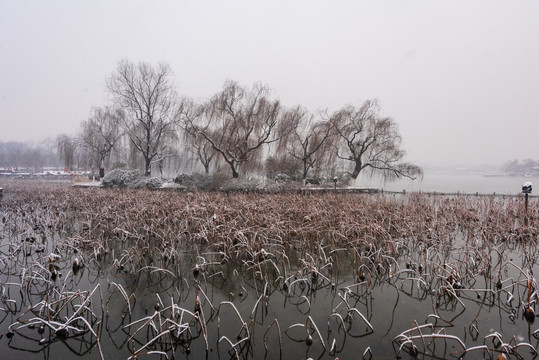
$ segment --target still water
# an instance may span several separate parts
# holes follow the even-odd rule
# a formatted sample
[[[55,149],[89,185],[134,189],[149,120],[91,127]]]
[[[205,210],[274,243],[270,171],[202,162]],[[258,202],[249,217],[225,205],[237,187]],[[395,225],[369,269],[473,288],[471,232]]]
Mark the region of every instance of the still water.
[[[512,176],[502,177],[489,177],[478,174],[441,174],[425,172],[423,180],[416,180],[404,179],[392,182],[384,182],[383,180],[374,178],[373,179],[363,178],[358,180],[357,185],[363,187],[370,187],[389,191],[424,192],[460,193],[477,194],[500,194],[515,195],[521,192],[521,187],[524,182],[529,181],[539,186],[539,177]]]

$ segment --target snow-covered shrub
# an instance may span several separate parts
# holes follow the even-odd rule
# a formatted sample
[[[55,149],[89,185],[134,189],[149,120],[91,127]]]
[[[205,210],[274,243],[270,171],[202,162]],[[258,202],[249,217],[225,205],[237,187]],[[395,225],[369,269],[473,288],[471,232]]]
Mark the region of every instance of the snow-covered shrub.
[[[152,177],[147,179],[146,178],[145,185],[146,187],[151,188],[158,188],[162,187],[162,186],[165,181],[163,178],[157,177]]]
[[[176,183],[185,186],[186,188],[203,190],[207,190],[213,188],[213,182],[214,180],[212,176],[199,173],[195,173],[191,174],[179,174],[172,180]]]
[[[292,179],[291,178],[289,175],[283,173],[279,173],[275,175],[274,176],[273,178],[276,183],[283,183],[288,182]]]
[[[134,184],[139,178],[143,177],[143,173],[138,170],[128,170],[116,169],[110,171],[106,173],[102,180],[103,186],[110,187],[126,187]]]
[[[127,186],[134,188],[148,188],[152,189],[161,188],[163,184],[166,181],[162,178],[158,177],[140,177],[142,178],[138,178],[133,182],[131,183]]]
[[[188,174],[179,174],[174,177],[173,182],[182,185],[186,185],[191,182],[191,176]]]

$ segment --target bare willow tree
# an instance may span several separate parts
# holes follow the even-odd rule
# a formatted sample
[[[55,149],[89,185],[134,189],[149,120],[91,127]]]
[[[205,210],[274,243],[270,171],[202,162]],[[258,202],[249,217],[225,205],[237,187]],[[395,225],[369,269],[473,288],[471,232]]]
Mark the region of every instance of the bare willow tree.
[[[72,170],[75,163],[75,159],[78,148],[78,144],[77,140],[73,137],[65,134],[60,134],[62,135],[58,135],[56,139],[57,149],[60,160],[64,162],[64,168],[68,170]]]
[[[336,135],[340,140],[337,147],[337,154],[338,158],[352,162],[353,168],[351,175],[352,181],[355,181],[361,172],[367,169],[374,173],[380,173],[385,179],[392,179],[403,177],[414,179],[422,176],[423,172],[419,166],[406,162],[401,162],[405,155],[405,151],[400,149],[401,137],[396,123],[390,117],[379,117],[380,106],[376,100],[366,100],[360,108],[349,105],[335,112],[328,118]]]
[[[286,150],[289,155],[301,163],[302,167],[302,180],[305,185],[309,171],[321,163],[323,159],[327,158],[330,151],[331,144],[332,130],[329,122],[325,121],[315,121],[314,116],[309,114],[306,110],[298,107],[295,110],[300,121],[298,125],[292,130],[287,138],[286,145]]]
[[[140,63],[136,65],[123,59],[118,65],[117,70],[107,79],[107,86],[115,101],[116,105],[124,110],[125,116],[122,124],[133,145],[142,155],[144,159],[146,175],[150,175],[152,163],[160,161],[171,154],[167,139],[175,136],[175,117],[177,110],[177,95],[175,90],[172,71],[168,65],[161,63],[154,67],[146,63]]]
[[[201,133],[209,133],[209,126],[212,124],[202,119],[205,112],[204,106],[193,102],[190,100],[186,99],[182,102],[180,119],[182,117],[181,125],[184,142],[188,145],[188,151],[192,153],[196,160],[200,162],[203,166],[206,174],[209,174],[210,167],[217,154],[216,150],[212,146],[210,142]]]
[[[124,113],[121,109],[108,106],[103,108],[99,107],[93,109],[93,114],[88,120],[81,123],[81,133],[80,138],[82,145],[86,148],[89,153],[92,167],[96,165],[100,168],[100,177],[104,177],[104,164],[105,160],[110,154],[112,150],[117,144],[123,135],[120,126],[124,120]]]
[[[284,137],[296,126],[298,119],[293,112],[284,110],[278,101],[269,99],[270,92],[267,87],[257,84],[251,89],[247,89],[232,81],[227,81],[222,91],[217,94],[204,105],[200,116],[194,117],[182,116],[182,128],[193,136],[200,136],[204,138],[230,168],[234,178],[238,178],[240,166],[244,167],[251,166],[261,159],[263,152],[263,145],[279,142]]]

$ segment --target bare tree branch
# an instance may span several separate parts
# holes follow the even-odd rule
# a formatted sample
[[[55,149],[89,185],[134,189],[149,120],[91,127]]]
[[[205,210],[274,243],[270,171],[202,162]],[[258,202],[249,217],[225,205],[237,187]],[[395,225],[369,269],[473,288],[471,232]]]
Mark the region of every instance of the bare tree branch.
[[[97,107],[93,109],[92,117],[88,120],[81,123],[82,131],[81,129],[80,141],[89,153],[92,163],[92,167],[97,166],[100,170],[100,177],[104,176],[104,164],[105,160],[110,154],[113,148],[117,145],[124,134],[121,129],[121,124],[124,120],[124,113],[121,109],[108,106],[104,108]]]
[[[245,170],[257,166],[263,155],[262,146],[280,141],[297,125],[297,119],[288,112],[283,110],[279,101],[269,99],[269,89],[259,84],[249,90],[232,81],[227,81],[224,85],[223,90],[206,102],[196,116],[182,116],[181,127],[190,135],[203,138],[230,168],[234,178],[238,178],[240,165]]]
[[[401,139],[396,123],[389,117],[383,118],[379,116],[379,106],[377,100],[366,100],[359,109],[349,105],[331,115],[329,121],[335,133],[340,139],[337,149],[337,158],[353,162],[352,181],[356,179],[363,170],[369,168],[372,174],[378,172],[387,179],[392,179],[403,177],[414,179],[423,175],[422,168],[414,164],[401,162],[405,155],[405,151],[399,149]]]
[[[174,137],[177,111],[177,98],[170,67],[166,64],[159,64],[154,67],[146,63],[139,63],[137,66],[123,59],[118,65],[116,72],[111,75],[107,81],[107,86],[117,105],[125,111],[125,117],[122,124],[132,143],[143,156],[145,163],[145,174],[150,175],[152,161],[164,153],[167,141]]]

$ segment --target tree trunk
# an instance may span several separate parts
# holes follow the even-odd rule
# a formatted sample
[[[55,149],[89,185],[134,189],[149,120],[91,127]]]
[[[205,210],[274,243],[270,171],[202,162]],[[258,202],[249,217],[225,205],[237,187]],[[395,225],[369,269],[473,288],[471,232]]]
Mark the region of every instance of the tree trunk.
[[[302,180],[303,186],[306,186],[306,180],[308,172],[307,164],[305,160],[303,162],[303,173]]]
[[[103,178],[105,174],[104,165],[105,154],[102,152],[101,152],[100,157],[100,161],[99,176],[101,180]]]
[[[239,178],[239,174],[236,168],[235,163],[234,161],[227,161],[227,162],[231,168],[232,172],[233,178]]]
[[[351,179],[356,180],[361,170],[361,165],[362,165],[361,161],[356,161],[355,164],[354,169],[351,175]]]
[[[147,158],[145,160],[145,175],[147,176],[151,176],[151,159]]]

